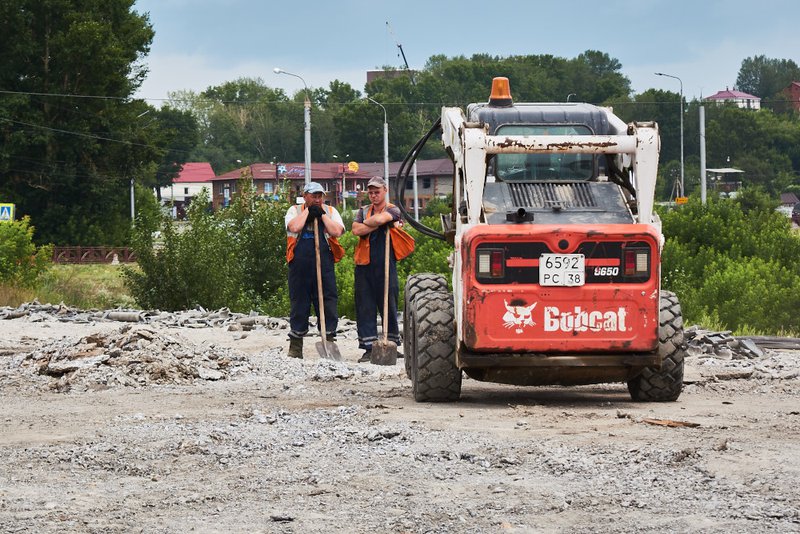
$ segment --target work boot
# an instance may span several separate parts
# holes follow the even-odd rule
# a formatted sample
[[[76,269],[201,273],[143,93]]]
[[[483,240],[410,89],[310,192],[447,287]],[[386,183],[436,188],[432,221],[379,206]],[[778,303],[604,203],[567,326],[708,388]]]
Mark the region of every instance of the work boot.
[[[326,334],[326,341],[331,343],[336,341],[336,337],[335,334]]]
[[[288,356],[294,358],[303,359],[303,338],[290,338],[290,344],[288,352]]]
[[[369,349],[364,352],[364,353],[358,361],[358,363],[362,363],[371,362],[371,349]]]

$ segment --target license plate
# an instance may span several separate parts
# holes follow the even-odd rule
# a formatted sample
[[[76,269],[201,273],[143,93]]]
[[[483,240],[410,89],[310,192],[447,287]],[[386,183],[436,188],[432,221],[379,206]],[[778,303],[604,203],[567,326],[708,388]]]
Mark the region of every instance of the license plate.
[[[541,254],[539,264],[539,285],[544,286],[582,286],[585,282],[585,259],[583,254]]]

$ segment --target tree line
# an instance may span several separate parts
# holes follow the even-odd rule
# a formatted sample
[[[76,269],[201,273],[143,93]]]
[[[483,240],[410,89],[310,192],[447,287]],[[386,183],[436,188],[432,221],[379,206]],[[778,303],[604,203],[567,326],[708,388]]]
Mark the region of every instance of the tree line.
[[[19,214],[29,216],[38,242],[65,245],[123,245],[131,242],[130,183],[136,186],[136,205],[143,205],[158,187],[169,184],[185,161],[209,161],[218,174],[251,162],[303,161],[303,90],[291,96],[257,78],[240,78],[196,92],[177,90],[161,108],[133,96],[147,74],[146,58],[155,33],[146,14],[135,12],[134,0],[6,0],[0,4],[0,150],[0,202],[15,202]],[[634,95],[621,63],[602,51],[589,50],[571,59],[546,54],[514,56],[433,56],[414,74],[387,68],[386,73],[360,90],[338,80],[309,91],[312,104],[312,161],[331,162],[334,155],[358,161],[383,161],[383,109],[365,99],[369,97],[385,106],[389,127],[391,160],[400,160],[437,119],[442,106],[459,106],[487,100],[493,76],[509,76],[515,101],[580,101],[612,107],[624,121],[658,121],[662,137],[659,198],[666,201],[679,174],[681,106],[678,93],[651,89]],[[746,181],[773,195],[783,191],[800,191],[800,120],[780,92],[800,74],[794,61],[756,56],[744,60],[735,81],[737,88],[763,98],[766,110],[755,112],[730,106],[706,106],[708,166],[735,166],[745,171]],[[685,104],[684,119],[686,190],[691,193],[699,187],[699,130],[696,100]],[[430,142],[421,157],[444,157],[442,149]]]

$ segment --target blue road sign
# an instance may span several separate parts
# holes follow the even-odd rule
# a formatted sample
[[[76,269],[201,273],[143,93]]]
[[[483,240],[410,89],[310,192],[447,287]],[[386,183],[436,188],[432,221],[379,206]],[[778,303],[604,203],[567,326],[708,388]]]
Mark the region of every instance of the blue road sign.
[[[11,203],[0,203],[0,222],[9,222],[14,221],[15,204]]]

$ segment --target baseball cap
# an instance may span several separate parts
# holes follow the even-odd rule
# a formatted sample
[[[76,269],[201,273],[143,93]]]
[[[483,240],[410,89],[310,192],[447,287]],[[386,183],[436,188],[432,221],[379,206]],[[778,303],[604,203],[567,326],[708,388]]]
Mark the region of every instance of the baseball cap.
[[[383,177],[377,176],[373,176],[368,182],[367,187],[375,187],[386,188],[386,182]]]
[[[324,190],[320,183],[314,182],[310,182],[305,185],[303,192],[306,193],[324,193]]]

